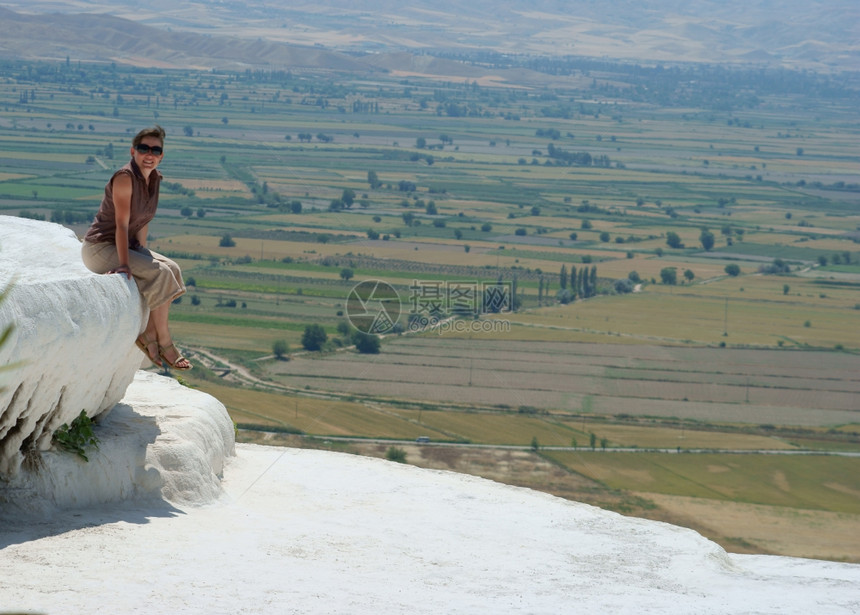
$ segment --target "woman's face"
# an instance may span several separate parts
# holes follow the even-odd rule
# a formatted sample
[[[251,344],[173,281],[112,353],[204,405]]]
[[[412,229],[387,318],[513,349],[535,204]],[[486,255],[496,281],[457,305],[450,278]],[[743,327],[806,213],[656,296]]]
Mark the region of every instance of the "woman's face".
[[[144,136],[138,146],[133,146],[130,151],[135,162],[144,174],[148,176],[149,173],[156,168],[163,158],[163,144],[158,137],[150,136]]]

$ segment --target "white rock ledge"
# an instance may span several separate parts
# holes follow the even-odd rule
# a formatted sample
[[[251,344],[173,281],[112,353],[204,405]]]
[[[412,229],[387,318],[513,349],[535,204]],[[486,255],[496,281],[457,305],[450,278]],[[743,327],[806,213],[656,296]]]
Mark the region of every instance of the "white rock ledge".
[[[71,422],[84,409],[90,418],[102,416],[120,400],[141,364],[142,355],[133,343],[142,327],[146,312],[135,283],[120,275],[96,275],[86,269],[81,260],[80,242],[71,231],[60,225],[0,215],[0,289],[13,285],[8,297],[0,306],[0,331],[10,323],[16,327],[0,352],[0,400],[0,478],[15,476],[24,458],[23,451],[45,451],[50,448],[52,435],[60,425]]]
[[[200,505],[214,501],[221,496],[221,477],[226,459],[234,453],[234,426],[224,406],[214,397],[179,384],[176,380],[140,370],[122,401],[96,425],[95,431],[99,441],[98,449],[87,449],[88,463],[68,451],[54,450],[43,452],[35,469],[25,468],[0,487],[0,511],[4,516],[47,515],[59,510],[102,506],[108,503],[127,501],[163,501],[176,506]]]

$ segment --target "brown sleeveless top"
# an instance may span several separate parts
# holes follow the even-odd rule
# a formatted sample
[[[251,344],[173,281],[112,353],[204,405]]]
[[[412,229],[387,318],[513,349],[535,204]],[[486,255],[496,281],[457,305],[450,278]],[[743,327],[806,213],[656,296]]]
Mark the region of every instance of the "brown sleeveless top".
[[[83,240],[92,243],[115,243],[116,226],[115,209],[113,198],[113,181],[118,175],[123,174],[129,175],[132,179],[132,192],[129,225],[129,247],[133,249],[140,245],[136,238],[137,233],[153,219],[157,209],[160,184],[162,177],[161,173],[156,169],[150,174],[148,185],[139,168],[132,159],[129,163],[115,172],[105,187],[105,194],[95,218]]]

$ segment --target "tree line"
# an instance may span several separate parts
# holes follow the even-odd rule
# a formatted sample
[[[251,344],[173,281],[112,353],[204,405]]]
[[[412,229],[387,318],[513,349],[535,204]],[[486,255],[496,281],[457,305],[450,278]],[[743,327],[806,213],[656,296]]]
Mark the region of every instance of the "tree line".
[[[569,304],[578,298],[583,299],[595,296],[598,292],[598,283],[597,268],[595,264],[590,268],[586,266],[579,269],[572,264],[569,273],[566,265],[562,264],[559,274],[559,288],[554,299],[563,304]],[[550,294],[551,283],[541,275],[538,281],[538,304],[543,305],[545,301],[550,300]]]

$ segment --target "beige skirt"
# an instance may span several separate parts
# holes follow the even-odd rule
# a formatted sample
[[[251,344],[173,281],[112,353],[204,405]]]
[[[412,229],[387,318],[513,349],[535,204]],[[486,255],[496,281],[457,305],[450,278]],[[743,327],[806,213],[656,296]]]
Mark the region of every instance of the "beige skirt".
[[[180,269],[176,263],[168,258],[143,247],[129,250],[129,267],[140,292],[149,308],[153,309],[173,300],[186,292]],[[116,245],[108,242],[93,243],[84,241],[82,247],[82,258],[86,267],[96,273],[105,273],[120,266]]]

